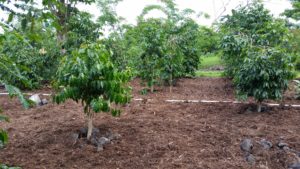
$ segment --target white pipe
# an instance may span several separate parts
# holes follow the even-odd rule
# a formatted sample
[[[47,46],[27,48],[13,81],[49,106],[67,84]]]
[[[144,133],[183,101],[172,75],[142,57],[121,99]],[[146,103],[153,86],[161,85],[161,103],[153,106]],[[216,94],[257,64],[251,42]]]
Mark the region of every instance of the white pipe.
[[[208,100],[177,100],[173,99],[171,100],[165,100],[165,102],[176,103],[230,103],[237,104],[246,103],[246,104],[250,102],[229,101],[224,101]],[[300,105],[287,104],[283,105],[286,107],[291,107],[300,108]],[[133,100],[136,101],[141,101],[145,100],[149,101],[153,99],[134,98]],[[274,107],[276,107],[280,106],[280,104],[268,103],[266,103],[266,105]],[[0,93],[0,97],[2,95],[9,95],[9,93]],[[39,94],[41,95],[46,96],[50,96],[53,94]],[[29,95],[33,95],[33,93],[24,93],[22,94]]]
[[[246,103],[246,104],[250,102],[246,102],[232,101],[224,101],[208,100],[165,100],[166,102],[175,103],[228,103],[239,104]],[[287,107],[291,107],[300,108],[300,105],[286,104],[283,106]],[[266,105],[276,107],[280,106],[280,104],[266,103]]]
[[[38,94],[40,95],[47,96],[51,96],[53,94]],[[0,97],[2,95],[9,95],[9,93],[0,93]],[[35,95],[32,93],[22,93],[25,95]]]

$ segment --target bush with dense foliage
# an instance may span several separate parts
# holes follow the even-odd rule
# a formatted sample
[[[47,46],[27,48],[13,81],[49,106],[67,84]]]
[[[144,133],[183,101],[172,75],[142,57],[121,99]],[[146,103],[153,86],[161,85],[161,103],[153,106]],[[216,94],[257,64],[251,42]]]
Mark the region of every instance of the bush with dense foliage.
[[[138,46],[143,50],[139,51],[135,50],[139,56],[138,61],[140,62],[135,62],[138,69],[138,75],[146,82],[153,92],[154,88],[153,87],[154,84],[168,84],[170,87],[170,91],[172,91],[172,87],[176,79],[188,75],[194,75],[198,67],[200,60],[200,55],[198,43],[199,37],[199,25],[193,20],[188,15],[194,11],[187,9],[181,11],[177,9],[176,4],[172,1],[163,1],[162,5],[150,5],[144,8],[143,12],[138,18],[138,22],[137,26],[129,30],[130,34],[136,37],[133,44]],[[166,18],[146,18],[147,14],[153,10],[161,10],[166,16]]]
[[[263,51],[251,52],[251,57],[246,58],[241,65],[240,69],[236,73],[234,77],[234,82],[238,97],[246,99],[252,95],[258,104],[258,112],[262,111],[261,110],[261,103],[265,100],[271,99],[272,100],[278,100],[282,99],[284,91],[288,88],[289,80],[293,78],[291,63],[291,58],[280,50],[270,49],[271,50]]]
[[[292,36],[291,37],[289,51],[291,51],[292,52],[294,57],[295,67],[296,70],[300,70],[300,31],[299,27],[298,29],[291,28],[290,31]]]
[[[24,33],[20,33],[13,31],[6,30],[4,33],[4,38],[3,42],[0,46],[1,56],[4,56],[10,60],[18,67],[21,76],[25,77],[30,80],[31,86],[24,86],[24,83],[20,82],[20,79],[16,79],[13,75],[9,75],[4,72],[0,72],[0,76],[4,79],[9,83],[14,85],[20,88],[35,88],[40,86],[42,82],[47,81],[51,81],[57,69],[58,61],[59,49],[55,41],[51,35],[50,30],[44,31],[39,32],[39,37],[34,39],[28,38],[28,34]]]
[[[72,52],[71,56],[65,56],[62,60],[57,73],[57,86],[63,86],[63,90],[54,97],[54,101],[57,103],[61,103],[69,99],[82,103],[84,107],[84,112],[88,118],[88,139],[90,138],[93,126],[92,125],[92,120],[94,113],[103,112],[111,112],[115,116],[120,114],[120,110],[116,109],[118,104],[123,104],[129,102],[130,98],[130,88],[126,85],[130,78],[130,72],[126,71],[120,72],[115,68],[110,59],[110,52],[106,50],[104,46],[99,44],[91,44],[87,45],[82,45],[81,48]]]
[[[238,96],[245,99],[251,96],[258,102],[258,111],[261,111],[261,101],[268,99],[280,100],[283,96],[283,92],[287,89],[289,80],[293,79],[292,68],[292,60],[287,47],[289,37],[288,30],[283,21],[274,19],[272,15],[264,8],[262,4],[255,3],[232,11],[232,15],[226,16],[221,28],[224,34],[221,44],[223,51],[223,58],[225,62],[227,75],[234,78],[234,82]]]
[[[284,21],[276,19],[271,15],[269,11],[265,9],[263,5],[258,3],[254,3],[240,8],[232,11],[232,15],[228,15],[223,18],[223,22],[221,26],[221,30],[223,33],[223,37],[221,43],[221,47],[223,51],[223,59],[226,65],[226,72],[228,76],[233,77],[240,68],[240,66],[243,62],[243,60],[249,56],[249,50],[254,46],[264,48],[283,47],[281,48],[286,49],[289,38],[288,29],[285,25]]]

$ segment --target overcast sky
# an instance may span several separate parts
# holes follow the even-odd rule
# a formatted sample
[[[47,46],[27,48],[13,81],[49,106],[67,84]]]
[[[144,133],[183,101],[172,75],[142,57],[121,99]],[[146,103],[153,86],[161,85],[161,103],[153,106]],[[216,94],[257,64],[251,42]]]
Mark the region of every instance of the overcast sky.
[[[175,0],[178,5],[179,9],[191,8],[197,13],[204,12],[210,15],[210,19],[200,18],[196,19],[201,25],[205,25],[209,26],[213,23],[215,19],[219,18],[222,15],[231,13],[231,10],[237,7],[241,4],[245,4],[248,0]],[[159,0],[123,0],[117,7],[117,13],[126,19],[128,23],[135,24],[136,22],[136,17],[141,13],[143,8],[147,5],[154,4],[159,4]],[[264,4],[271,12],[275,16],[280,16],[278,15],[288,8],[291,8],[291,5],[288,0],[263,0]],[[80,5],[79,8],[86,11],[98,16],[100,12],[99,11],[96,6],[92,6]],[[158,11],[153,11],[150,16],[160,17],[164,15]]]

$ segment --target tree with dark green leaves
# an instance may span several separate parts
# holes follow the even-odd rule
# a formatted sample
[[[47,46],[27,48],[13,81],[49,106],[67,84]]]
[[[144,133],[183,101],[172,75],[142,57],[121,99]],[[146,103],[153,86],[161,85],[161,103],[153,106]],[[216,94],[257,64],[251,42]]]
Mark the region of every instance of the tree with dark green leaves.
[[[13,10],[9,13],[14,17],[9,17],[9,21],[4,21],[1,25],[4,30],[2,44],[0,44],[0,52],[4,54],[12,60],[18,67],[21,74],[32,82],[32,88],[40,87],[42,84],[51,82],[56,71],[62,53],[67,54],[71,53],[72,50],[79,48],[82,43],[89,43],[96,42],[101,34],[99,24],[94,22],[91,14],[79,11],[75,5],[77,3],[68,1],[64,2],[73,4],[67,12],[71,14],[67,18],[66,25],[58,25],[58,19],[50,11],[57,14],[61,10],[64,8],[60,1],[51,6],[52,10],[48,9],[54,1],[46,1],[42,8],[36,6],[34,2],[30,1],[26,2],[25,1],[15,2],[13,0],[12,4],[17,6],[22,9],[23,13],[18,13]],[[4,75],[3,77],[10,83],[22,89],[29,87],[25,86],[12,76]],[[60,42],[57,41],[58,36],[58,32],[61,32],[65,38]],[[67,32],[62,32],[62,27]],[[92,2],[91,0],[86,3]]]
[[[283,16],[284,15],[289,18],[291,18],[297,21],[299,21],[300,19],[300,1],[298,0],[288,0],[290,1],[292,5],[292,9],[287,9],[283,12]]]
[[[9,83],[22,89],[30,89],[40,87],[42,83],[46,82],[50,82],[53,78],[57,69],[58,61],[59,60],[57,56],[61,53],[55,39],[55,35],[50,28],[42,26],[42,23],[37,23],[34,29],[35,33],[31,32],[31,30],[21,30],[16,24],[16,30],[10,30],[5,28],[4,30],[2,43],[0,45],[0,53],[11,61],[11,63],[16,65],[11,67],[17,67],[21,75],[30,81],[31,85],[27,85],[21,82],[20,79],[16,79],[14,75],[5,73],[6,72],[0,72],[1,77]]]
[[[142,79],[146,81],[152,92],[154,91],[154,85],[159,82],[158,81],[160,74],[160,61],[164,54],[163,48],[163,44],[165,39],[165,35],[163,27],[163,21],[159,19],[150,19],[144,22],[140,22],[137,27],[137,31],[139,32],[140,38],[140,44],[139,44],[143,51],[140,56],[140,62],[138,66],[139,70],[139,74]]]
[[[289,80],[293,79],[292,66],[292,61],[290,56],[286,54],[280,49],[271,48],[266,50],[264,49],[258,49],[258,51],[249,53],[250,57],[245,58],[239,69],[234,77],[234,82],[238,97],[242,99],[245,99],[249,97],[254,97],[254,98],[258,104],[257,112],[261,112],[261,105],[264,100],[281,100],[283,96],[284,91],[288,88]]]
[[[289,23],[288,23],[290,27],[290,31],[292,35],[291,42],[291,46],[290,50],[293,51],[295,59],[295,68],[298,70],[300,70],[300,47],[299,49],[300,43],[300,33],[299,24],[291,22]],[[298,22],[300,19],[300,1],[298,0],[290,0],[292,7],[291,9],[287,9],[281,14],[283,15]]]
[[[92,43],[97,41],[102,34],[100,31],[101,28],[100,25],[92,20],[92,16],[90,13],[78,11],[76,12],[70,16],[68,23],[68,29],[67,36],[68,38],[64,46],[66,51],[70,54],[72,50],[79,48],[81,44],[88,43]]]
[[[255,3],[240,8],[232,11],[232,15],[228,15],[224,17],[221,26],[221,30],[224,35],[222,39],[221,46],[223,50],[223,59],[226,65],[226,74],[231,77],[234,77],[235,72],[239,70],[239,66],[248,55],[248,48],[252,46],[269,47],[274,47],[281,46],[284,48],[286,48],[289,39],[288,30],[285,25],[284,21],[274,18],[267,9],[265,9],[263,5],[259,3]]]
[[[172,92],[172,86],[177,78],[187,75],[193,75],[198,68],[199,62],[199,49],[197,45],[198,39],[198,31],[199,27],[197,23],[190,18],[190,14],[195,13],[191,9],[179,10],[176,4],[173,0],[164,0],[161,5],[150,5],[145,7],[142,13],[138,18],[137,33],[139,36],[138,45],[142,45],[143,51],[140,58],[143,68],[139,69],[140,71],[141,77],[146,76],[149,78],[144,78],[150,87],[152,92],[154,83],[165,81],[170,87],[170,92]],[[167,17],[156,19],[152,18],[146,19],[148,13],[154,10],[161,10]]]
[[[200,51],[199,51],[201,54],[216,53],[220,51],[219,47],[220,47],[221,34],[212,28],[211,28],[204,26],[200,26],[198,32],[199,30],[198,34],[197,39],[198,37],[197,44],[197,45]]]
[[[90,139],[93,126],[92,121],[94,113],[103,112],[111,112],[115,116],[120,115],[120,110],[117,109],[117,105],[129,102],[130,98],[130,88],[126,85],[130,78],[130,72],[128,71],[118,72],[110,60],[110,54],[103,45],[97,44],[90,44],[86,45],[82,45],[82,47],[72,52],[71,56],[64,57],[59,67],[57,74],[57,86],[63,86],[63,90],[54,97],[54,101],[57,103],[61,103],[69,99],[71,99],[77,102],[81,102],[84,108],[84,112],[87,116],[88,122],[88,130],[87,139]]]
[[[80,12],[76,6],[78,3],[91,4],[95,2],[95,0],[41,0],[42,8],[39,8],[37,3],[32,0],[16,1],[5,0],[1,0],[0,12],[8,12],[9,14],[8,20],[1,23],[9,27],[15,27],[11,23],[14,18],[18,17],[21,24],[23,28],[29,27],[33,29],[37,21],[42,21],[47,23],[51,25],[51,27],[55,29],[56,33],[56,38],[58,45],[62,48],[61,53],[65,53],[64,46],[68,38],[69,26],[70,18],[78,12]],[[14,5],[14,8],[10,7]]]
[[[291,80],[293,76],[292,71],[292,60],[288,50],[288,43],[289,38],[288,29],[283,21],[274,18],[269,11],[265,9],[263,5],[259,3],[254,3],[232,11],[232,15],[227,15],[224,19],[221,28],[224,35],[221,44],[223,52],[223,56],[226,66],[226,73],[234,79],[234,83],[236,87],[237,95],[241,98],[246,99],[252,95],[258,104],[258,111],[261,111],[261,103],[265,100],[270,99],[277,100],[281,99],[285,90],[287,89],[289,80]]]
[[[116,6],[123,0],[98,0],[97,5],[99,9],[101,14],[100,15],[97,19],[97,23],[100,27],[103,32],[107,32],[107,38],[103,38],[102,41],[106,48],[112,52],[112,61],[117,68],[121,71],[125,70],[129,65],[130,61],[129,57],[126,52],[129,46],[126,46],[126,41],[124,36],[126,31],[126,26],[128,25],[123,24],[123,20],[125,19],[119,16],[118,15],[116,11]]]

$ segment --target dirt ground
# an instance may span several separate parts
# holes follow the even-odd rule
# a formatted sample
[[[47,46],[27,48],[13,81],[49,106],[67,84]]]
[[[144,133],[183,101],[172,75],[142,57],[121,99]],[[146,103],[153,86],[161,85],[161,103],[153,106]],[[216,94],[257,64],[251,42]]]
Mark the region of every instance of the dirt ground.
[[[118,169],[178,169],[251,169],[255,168],[268,169],[286,169],[289,164],[296,162],[297,158],[296,154],[280,149],[276,146],[280,139],[287,143],[290,148],[300,151],[300,109],[292,108],[271,108],[267,112],[259,113],[251,112],[247,109],[248,105],[244,104],[215,103],[211,104],[197,103],[167,103],[163,99],[181,99],[234,100],[234,93],[230,80],[219,78],[199,78],[195,79],[181,79],[170,95],[168,88],[160,87],[154,94],[142,95],[138,92],[142,89],[139,80],[134,80],[132,84],[134,97],[149,99],[142,101],[133,101],[122,108],[122,113],[120,117],[112,117],[107,114],[97,114],[93,125],[103,131],[110,130],[121,135],[121,138],[105,146],[103,151],[99,151],[91,144],[72,144],[72,134],[85,125],[84,116],[80,104],[70,101],[60,105],[50,104],[24,111],[16,99],[10,100],[5,96],[0,96],[0,105],[4,111],[4,114],[10,117],[10,123],[0,123],[0,128],[5,128],[9,133],[9,143],[4,149],[0,150],[0,162],[14,166],[19,166],[25,169],[61,169]],[[240,148],[240,144],[244,138],[252,139],[254,143],[253,154],[257,162],[251,166],[245,160],[245,155]],[[274,144],[270,150],[263,150],[258,143],[262,139],[266,139]],[[292,99],[292,91],[288,91],[286,98],[287,102],[300,104],[300,102]]]

